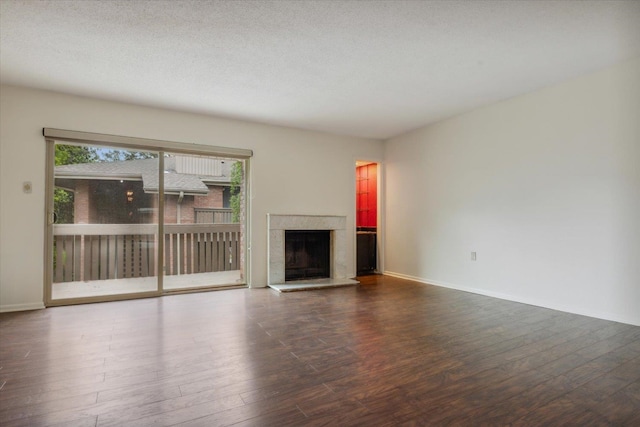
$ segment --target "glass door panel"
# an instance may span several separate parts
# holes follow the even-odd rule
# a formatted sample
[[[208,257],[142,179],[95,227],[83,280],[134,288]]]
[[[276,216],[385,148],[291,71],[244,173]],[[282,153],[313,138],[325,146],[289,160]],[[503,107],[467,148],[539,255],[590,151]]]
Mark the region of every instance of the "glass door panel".
[[[158,293],[157,267],[158,249],[158,184],[159,180],[158,153],[143,151],[113,149],[108,147],[61,144],[55,143],[54,185],[53,264],[51,295],[52,301],[80,298],[102,300],[118,295]]]
[[[167,292],[192,289],[239,285],[244,284],[243,233],[244,161],[215,157],[165,153],[164,160],[164,265],[163,290]]]

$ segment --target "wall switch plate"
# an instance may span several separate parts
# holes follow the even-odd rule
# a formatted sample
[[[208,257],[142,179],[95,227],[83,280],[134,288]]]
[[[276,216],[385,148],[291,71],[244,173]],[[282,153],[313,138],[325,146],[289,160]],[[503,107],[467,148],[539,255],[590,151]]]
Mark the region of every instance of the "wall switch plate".
[[[472,261],[476,261],[476,252],[471,252],[471,259]]]
[[[28,182],[23,182],[23,192],[28,194],[31,193],[32,193],[32,183],[27,181]]]

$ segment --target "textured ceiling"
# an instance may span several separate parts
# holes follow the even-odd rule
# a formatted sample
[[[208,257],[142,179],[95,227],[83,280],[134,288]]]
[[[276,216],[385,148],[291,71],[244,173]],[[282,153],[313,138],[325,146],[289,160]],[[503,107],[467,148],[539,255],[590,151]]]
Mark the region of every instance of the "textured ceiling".
[[[543,87],[640,55],[640,1],[224,1],[29,1],[0,0],[0,76],[2,83],[47,89],[75,94],[327,132],[385,139],[465,111]]]

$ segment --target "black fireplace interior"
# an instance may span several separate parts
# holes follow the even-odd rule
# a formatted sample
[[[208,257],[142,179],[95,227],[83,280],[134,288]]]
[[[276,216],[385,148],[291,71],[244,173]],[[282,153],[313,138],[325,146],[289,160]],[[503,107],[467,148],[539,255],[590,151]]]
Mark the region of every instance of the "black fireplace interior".
[[[330,230],[287,230],[285,233],[285,281],[299,280],[317,278],[330,278]]]

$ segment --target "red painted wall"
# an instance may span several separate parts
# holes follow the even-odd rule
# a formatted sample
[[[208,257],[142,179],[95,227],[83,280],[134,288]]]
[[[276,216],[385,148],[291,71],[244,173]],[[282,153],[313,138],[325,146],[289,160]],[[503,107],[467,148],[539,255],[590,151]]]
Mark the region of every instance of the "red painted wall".
[[[360,166],[356,168],[356,217],[357,227],[377,227],[377,164],[370,164],[368,165]]]

